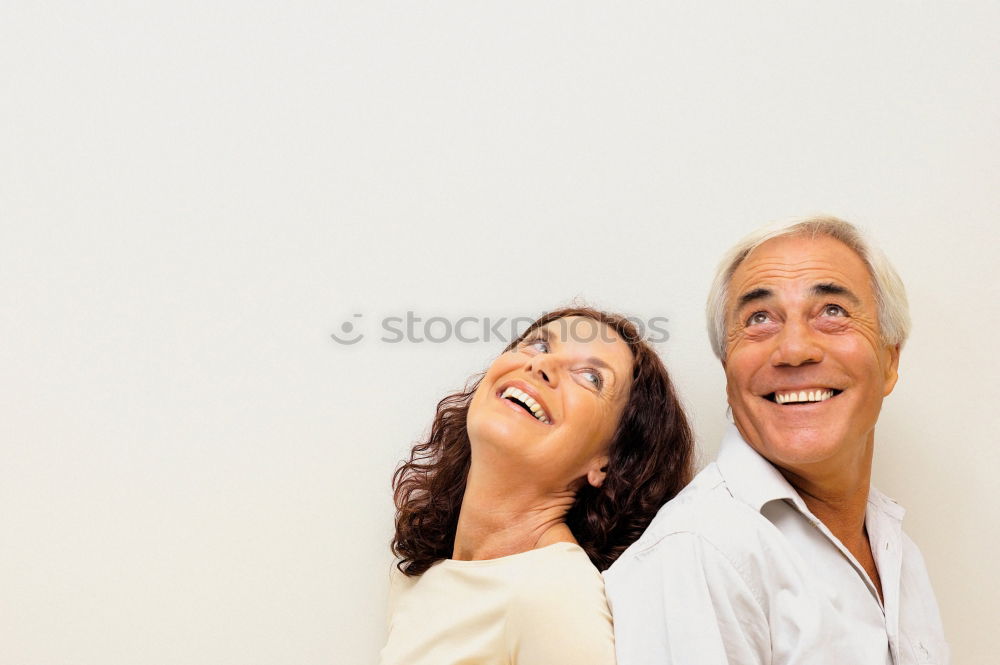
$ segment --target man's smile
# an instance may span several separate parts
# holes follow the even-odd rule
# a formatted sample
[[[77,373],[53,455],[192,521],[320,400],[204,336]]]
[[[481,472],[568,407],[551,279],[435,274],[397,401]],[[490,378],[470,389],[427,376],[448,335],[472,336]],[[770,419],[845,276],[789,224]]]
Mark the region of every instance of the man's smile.
[[[782,405],[789,405],[808,404],[822,402],[829,400],[843,392],[842,390],[832,388],[820,387],[804,387],[796,389],[787,389],[777,390],[761,396],[764,398],[775,403]]]

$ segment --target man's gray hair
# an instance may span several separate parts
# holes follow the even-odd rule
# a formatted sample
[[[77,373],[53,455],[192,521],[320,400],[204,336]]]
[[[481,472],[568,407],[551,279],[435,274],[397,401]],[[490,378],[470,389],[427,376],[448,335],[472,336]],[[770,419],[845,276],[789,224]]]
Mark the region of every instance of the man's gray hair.
[[[872,245],[857,227],[843,220],[829,216],[819,216],[782,224],[765,226],[748,235],[727,252],[720,263],[708,297],[706,310],[708,330],[713,351],[720,360],[726,360],[726,307],[729,281],[738,267],[755,248],[772,239],[791,236],[805,236],[811,238],[826,236],[839,240],[853,250],[865,263],[871,278],[878,314],[878,321],[883,343],[901,348],[909,334],[910,324],[907,299],[903,283],[883,252]]]

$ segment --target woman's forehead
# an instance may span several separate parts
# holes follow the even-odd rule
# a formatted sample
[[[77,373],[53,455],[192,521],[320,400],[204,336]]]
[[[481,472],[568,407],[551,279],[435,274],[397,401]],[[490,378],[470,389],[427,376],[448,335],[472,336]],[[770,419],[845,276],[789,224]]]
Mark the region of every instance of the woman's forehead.
[[[625,340],[614,328],[602,322],[584,316],[570,316],[551,321],[541,328],[549,341],[562,346],[575,348],[590,355],[597,355],[611,364],[616,361],[630,367],[632,360],[632,352]]]

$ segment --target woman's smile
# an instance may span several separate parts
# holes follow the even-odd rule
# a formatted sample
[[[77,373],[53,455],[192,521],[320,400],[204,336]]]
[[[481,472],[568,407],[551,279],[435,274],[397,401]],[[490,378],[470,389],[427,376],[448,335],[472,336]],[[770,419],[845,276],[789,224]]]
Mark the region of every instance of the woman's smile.
[[[519,411],[526,413],[537,421],[547,425],[553,424],[553,419],[550,411],[546,407],[539,390],[525,381],[513,381],[502,384],[497,393],[497,397],[513,406]]]

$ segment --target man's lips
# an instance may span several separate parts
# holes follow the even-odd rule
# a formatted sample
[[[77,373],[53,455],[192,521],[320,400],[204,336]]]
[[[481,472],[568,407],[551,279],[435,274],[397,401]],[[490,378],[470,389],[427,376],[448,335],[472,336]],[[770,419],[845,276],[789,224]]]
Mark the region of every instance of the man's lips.
[[[761,395],[764,399],[780,405],[796,405],[821,403],[830,400],[843,392],[842,390],[828,387],[809,386],[805,387],[785,388]]]

